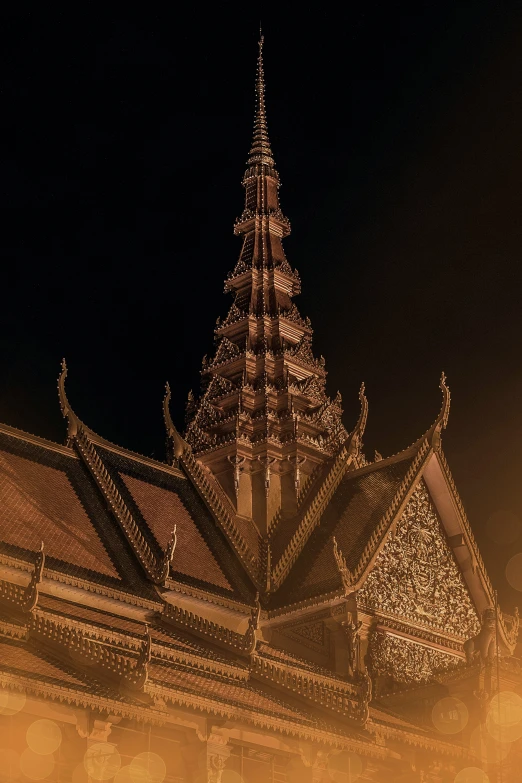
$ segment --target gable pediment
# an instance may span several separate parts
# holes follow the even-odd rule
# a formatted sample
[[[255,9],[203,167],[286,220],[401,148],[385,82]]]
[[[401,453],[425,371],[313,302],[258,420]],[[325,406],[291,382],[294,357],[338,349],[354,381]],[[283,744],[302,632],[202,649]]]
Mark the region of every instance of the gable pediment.
[[[480,631],[479,618],[458,564],[450,547],[440,520],[425,483],[422,479],[417,486],[396,525],[395,532],[391,532],[358,594],[358,604],[380,614],[449,634],[464,640]]]

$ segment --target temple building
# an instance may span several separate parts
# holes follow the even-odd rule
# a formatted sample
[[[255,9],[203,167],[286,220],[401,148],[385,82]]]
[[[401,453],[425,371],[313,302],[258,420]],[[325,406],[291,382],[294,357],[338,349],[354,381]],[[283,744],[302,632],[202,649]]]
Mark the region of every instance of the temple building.
[[[400,783],[513,783],[522,779],[522,663],[517,657],[518,609],[506,614],[499,605],[441,446],[451,405],[445,375],[441,376],[441,410],[419,440],[393,456],[366,458],[362,446],[369,405],[361,385],[359,419],[344,428],[340,395],[327,396],[325,361],[314,354],[311,324],[294,303],[302,282],[282,249],[291,227],[279,204],[279,176],[268,136],[261,38],[257,71],[254,133],[243,182],[246,203],[233,228],[242,241],[238,260],[224,283],[231,300],[227,316],[216,324],[214,355],[203,358],[200,395],[189,395],[183,434],[172,421],[168,386],[163,403],[167,447],[164,461],[156,461],[110,443],[82,421],[67,396],[65,361],[58,380],[59,399],[68,432],[63,446],[0,424],[0,780],[111,781],[118,783],[314,783],[366,781]]]

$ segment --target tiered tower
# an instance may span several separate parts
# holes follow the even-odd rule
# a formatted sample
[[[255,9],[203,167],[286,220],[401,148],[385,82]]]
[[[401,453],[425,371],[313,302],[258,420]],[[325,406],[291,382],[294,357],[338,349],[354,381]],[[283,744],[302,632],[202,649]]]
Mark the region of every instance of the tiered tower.
[[[256,80],[256,107],[253,140],[243,181],[245,192],[245,209],[234,225],[234,233],[243,239],[239,260],[225,281],[225,292],[233,294],[234,300],[226,318],[217,322],[215,333],[217,347],[213,358],[203,360],[201,397],[197,401],[190,395],[187,408],[188,420],[186,437],[196,457],[211,470],[236,507],[239,515],[253,520],[262,534],[266,533],[275,517],[295,514],[299,495],[307,478],[320,465],[336,454],[348,435],[341,421],[341,398],[339,393],[333,401],[326,396],[324,359],[315,357],[312,350],[312,330],[309,319],[301,316],[292,298],[300,291],[300,277],[287,261],[281,240],[290,234],[290,223],[280,209],[278,192],[280,183],[268,135],[265,105],[265,88],[263,64],[263,39],[261,35]]]

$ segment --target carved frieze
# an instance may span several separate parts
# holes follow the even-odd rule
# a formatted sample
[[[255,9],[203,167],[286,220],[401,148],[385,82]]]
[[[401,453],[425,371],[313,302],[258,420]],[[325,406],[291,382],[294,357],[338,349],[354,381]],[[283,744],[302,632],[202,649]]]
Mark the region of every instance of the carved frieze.
[[[389,676],[400,683],[421,683],[430,681],[436,673],[448,671],[464,664],[462,659],[437,649],[424,646],[404,637],[395,636],[380,630],[376,630],[370,635],[369,646],[369,661],[371,670],[373,675],[384,674]]]
[[[359,604],[399,618],[443,631],[464,639],[468,638],[480,630],[479,620],[461,573],[447,542],[440,522],[425,485],[422,481],[414,493],[397,525],[395,534],[389,537],[358,596]]]

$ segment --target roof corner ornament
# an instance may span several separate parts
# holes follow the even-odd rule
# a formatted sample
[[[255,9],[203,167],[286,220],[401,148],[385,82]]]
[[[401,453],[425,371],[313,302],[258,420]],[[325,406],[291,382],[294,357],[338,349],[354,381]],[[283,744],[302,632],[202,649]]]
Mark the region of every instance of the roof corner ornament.
[[[362,447],[362,439],[365,431],[368,415],[368,401],[365,392],[365,385],[363,381],[359,391],[359,398],[361,405],[360,415],[357,423],[351,435],[350,442],[350,451],[352,455],[356,456],[360,455]]]
[[[256,592],[255,605],[251,612],[251,616],[249,619],[247,633],[246,632],[248,648],[248,654],[250,655],[254,654],[259,638],[259,629],[261,613],[261,608],[259,592]]]
[[[36,556],[34,570],[31,579],[24,592],[22,606],[23,612],[29,614],[34,611],[37,605],[39,594],[39,586],[43,577],[43,570],[45,563],[44,543],[42,540],[40,548]]]
[[[152,655],[152,640],[148,624],[145,624],[145,635],[140,652],[137,659],[135,667],[131,671],[130,680],[126,683],[132,691],[143,691],[148,680],[149,672],[149,665]]]
[[[345,559],[338,545],[336,538],[333,536],[333,552],[337,567],[343,584],[345,595],[347,595],[353,592],[354,577],[348,567]]]
[[[432,428],[432,435],[431,440],[432,446],[435,451],[439,451],[441,447],[441,434],[443,429],[446,429],[449,417],[451,397],[449,388],[446,382],[446,377],[444,372],[442,372],[439,384],[439,387],[442,392],[442,404],[440,412]]]
[[[168,381],[165,387],[165,393],[163,401],[163,410],[167,439],[167,459],[170,465],[174,465],[178,459],[182,456],[185,451],[190,450],[188,443],[181,437],[172,420],[170,412],[170,408],[171,390]]]
[[[65,382],[68,372],[68,371],[65,359],[62,359],[61,370],[58,380],[58,389],[60,406],[63,417],[67,420],[67,438],[66,445],[70,446],[75,438],[81,425],[80,421],[73,411],[69,403],[65,389]]]

